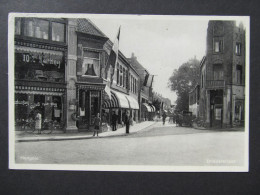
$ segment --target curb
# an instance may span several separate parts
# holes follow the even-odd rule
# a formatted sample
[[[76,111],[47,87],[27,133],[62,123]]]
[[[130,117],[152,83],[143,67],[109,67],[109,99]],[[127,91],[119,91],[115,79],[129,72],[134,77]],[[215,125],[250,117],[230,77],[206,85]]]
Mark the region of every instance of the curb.
[[[30,142],[47,141],[58,141],[71,140],[75,140],[92,139],[96,138],[98,137],[94,137],[91,135],[92,136],[75,137],[65,137],[57,138],[59,137],[43,138],[27,139],[18,139],[14,141],[16,142]],[[117,133],[119,134],[100,136],[98,138],[114,137],[121,136],[128,136],[127,134],[123,133]],[[139,132],[140,131],[144,130],[155,124],[157,122],[155,122],[151,124],[146,127],[135,132],[129,133],[129,135],[131,135]]]

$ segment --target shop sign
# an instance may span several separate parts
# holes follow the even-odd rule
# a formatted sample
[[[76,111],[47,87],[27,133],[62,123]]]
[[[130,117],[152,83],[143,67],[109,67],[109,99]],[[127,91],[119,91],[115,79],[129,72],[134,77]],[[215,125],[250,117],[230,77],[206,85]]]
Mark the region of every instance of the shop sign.
[[[92,90],[91,95],[91,97],[99,97],[99,92],[93,92]]]
[[[16,59],[19,63],[20,62],[27,64],[27,63],[30,64],[34,63],[35,64],[41,64],[42,66],[47,65],[53,65],[57,67],[59,70],[61,67],[62,61],[63,61],[62,57],[64,56],[60,55],[57,55],[45,53],[39,53],[27,52],[25,53],[16,53]]]
[[[39,103],[41,102],[35,103],[30,103],[27,101],[15,101],[15,104],[18,105],[29,105],[31,109],[36,108],[34,107],[45,106],[52,106],[57,107],[57,103],[51,103],[53,102],[49,103]]]

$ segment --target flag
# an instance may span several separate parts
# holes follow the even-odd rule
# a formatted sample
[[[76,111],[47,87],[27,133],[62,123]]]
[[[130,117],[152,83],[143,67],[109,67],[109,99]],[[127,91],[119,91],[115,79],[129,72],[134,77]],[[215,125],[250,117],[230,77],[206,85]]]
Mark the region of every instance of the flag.
[[[107,81],[105,88],[105,91],[109,97],[110,101],[111,99],[111,92],[110,85],[111,85],[110,81],[111,80]],[[108,71],[108,74],[110,74],[110,68]]]
[[[145,77],[144,84],[144,86],[151,87],[152,85],[153,80],[154,76],[154,75],[147,74]]]
[[[120,28],[119,26],[119,30],[116,38],[112,47],[112,49],[110,53],[109,57],[106,64],[105,73],[107,82],[106,84],[105,91],[108,95],[110,100],[111,98],[111,84],[113,81],[113,77],[116,63],[117,63],[118,56],[119,42],[120,32]]]
[[[117,63],[118,57],[119,44],[120,30],[120,26],[118,32],[118,33],[111,50],[108,60],[107,60],[105,72],[106,72],[106,79],[111,81],[112,83],[113,79],[113,78],[115,67]],[[112,75],[112,77],[110,80],[110,76]],[[109,73],[111,74],[108,74]]]

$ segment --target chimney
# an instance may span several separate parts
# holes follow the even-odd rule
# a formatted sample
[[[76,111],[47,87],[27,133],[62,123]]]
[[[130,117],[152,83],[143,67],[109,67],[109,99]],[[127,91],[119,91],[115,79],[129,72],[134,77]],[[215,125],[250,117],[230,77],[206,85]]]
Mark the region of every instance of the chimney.
[[[138,58],[134,55],[134,52],[132,52],[132,54],[131,58],[135,60]]]

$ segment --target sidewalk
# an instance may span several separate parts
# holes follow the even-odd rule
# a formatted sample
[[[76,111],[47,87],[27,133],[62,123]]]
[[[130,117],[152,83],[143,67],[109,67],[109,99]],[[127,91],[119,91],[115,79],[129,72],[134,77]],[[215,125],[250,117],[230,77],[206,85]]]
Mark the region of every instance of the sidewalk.
[[[44,141],[52,141],[73,140],[88,139],[92,138],[93,139],[98,137],[93,137],[93,132],[82,132],[70,133],[54,132],[51,134],[39,134],[33,133],[33,134],[15,131],[15,141],[18,142],[23,142]],[[153,121],[146,121],[144,122],[139,123],[132,125],[134,126],[130,126],[130,135],[137,132],[149,127],[157,122]],[[123,128],[120,128],[115,131],[108,131],[100,133],[99,134],[99,138],[111,137],[118,136],[126,136],[125,129],[125,127],[121,127]]]

